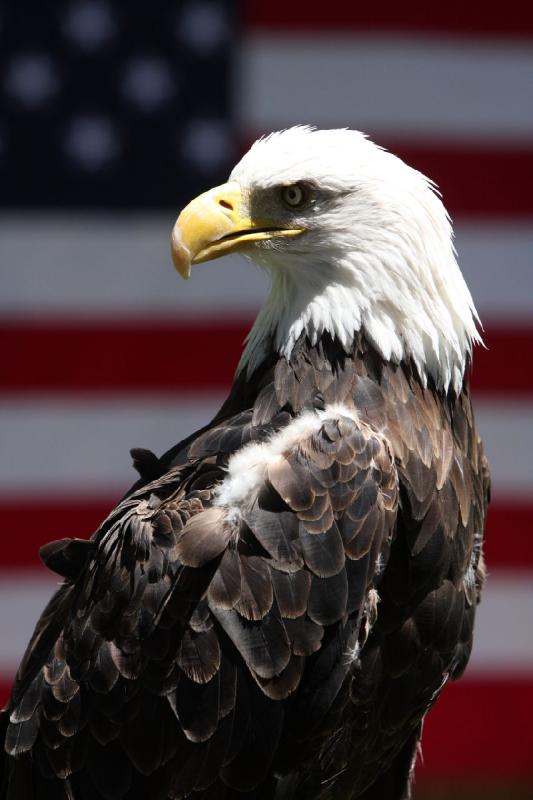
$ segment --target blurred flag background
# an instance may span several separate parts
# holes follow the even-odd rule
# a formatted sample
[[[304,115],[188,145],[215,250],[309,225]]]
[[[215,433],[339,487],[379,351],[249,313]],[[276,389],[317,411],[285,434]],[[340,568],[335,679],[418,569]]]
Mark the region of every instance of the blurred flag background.
[[[297,123],[359,128],[437,181],[454,222],[460,263],[480,312],[488,349],[476,352],[473,377],[478,422],[493,466],[493,500],[487,534],[488,585],[480,611],[473,657],[464,681],[447,689],[427,721],[419,783],[422,797],[443,798],[462,786],[470,797],[531,797],[533,787],[533,313],[533,11],[473,4],[381,3],[254,2],[102,0],[7,0],[0,11],[0,705],[7,699],[10,682],[34,622],[56,582],[39,564],[36,550],[44,541],[65,536],[88,536],[135,478],[127,451],[137,445],[160,452],[209,420],[227,391],[244,336],[267,290],[266,277],[246,262],[231,258],[196,268],[189,284],[181,283],[169,264],[169,232],[180,205],[202,190],[225,180],[233,162],[257,135]],[[198,355],[211,353],[211,372],[199,367]]]

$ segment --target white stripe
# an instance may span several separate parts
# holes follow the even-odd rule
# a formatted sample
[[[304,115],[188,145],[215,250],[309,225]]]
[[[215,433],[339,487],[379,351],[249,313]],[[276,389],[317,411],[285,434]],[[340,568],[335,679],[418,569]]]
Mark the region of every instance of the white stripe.
[[[173,268],[170,256],[170,232],[174,220],[167,216],[127,214],[111,221],[106,217],[88,215],[75,217],[56,215],[39,214],[22,216],[0,215],[0,314],[5,317],[16,317],[29,312],[52,317],[59,312],[73,319],[98,316],[116,319],[133,313],[165,315],[178,321],[184,317],[195,317],[199,312],[211,316],[216,309],[216,316],[255,312],[267,285],[266,276],[258,268],[238,257],[208,263],[194,269],[191,279],[185,283]]]
[[[270,34],[258,34],[247,39],[237,74],[240,84],[237,92],[243,129],[265,132],[299,123],[312,123],[322,126],[351,126],[375,135],[384,133],[404,136],[468,139],[528,140],[533,130],[533,50],[529,44],[453,39],[443,40],[367,34],[282,36]]]
[[[470,677],[481,673],[514,671],[523,673],[533,670],[533,627],[530,622],[533,609],[533,574],[527,573],[499,571],[489,576],[476,619],[473,652],[468,671]]]
[[[0,573],[0,677],[13,675],[24,652],[39,616],[54,590],[58,589],[61,579],[44,570],[22,571],[18,573],[12,571]]]
[[[0,401],[0,496],[27,493],[38,495],[48,492],[58,495],[111,493],[125,490],[136,477],[130,466],[129,449],[136,446],[147,447],[159,454],[207,423],[224,400],[222,395],[206,393],[197,395],[183,395],[178,399],[163,395],[121,397],[109,395],[92,399],[69,397],[59,399],[48,396],[37,396],[30,399],[16,396]],[[533,402],[479,402],[475,403],[477,421],[491,464],[494,496],[512,496],[533,501]]]
[[[188,396],[181,400],[158,397],[151,400],[111,397],[80,400],[70,397],[51,399],[44,396],[28,400],[23,397],[0,402],[0,437],[2,457],[0,461],[0,493],[7,496],[30,492],[37,496],[49,492],[65,495],[70,493],[96,495],[123,491],[139,477],[132,469],[128,450],[133,447],[146,447],[160,455],[174,444],[208,423],[222,402],[223,397],[215,395]]]
[[[456,247],[460,265],[482,319],[491,321],[508,320],[515,322],[533,319],[533,226],[529,223],[473,223],[456,225]]]
[[[467,673],[470,678],[483,674],[498,672],[505,673],[533,671],[533,629],[531,625],[531,610],[533,606],[533,574],[508,573],[495,573],[488,580],[476,621],[473,655]],[[9,676],[13,674],[27,644],[39,615],[58,583],[57,579],[45,573],[27,572],[0,574],[0,675]]]
[[[125,215],[116,220],[90,215],[74,218],[58,215],[0,216],[0,314],[4,317],[19,317],[23,315],[117,318],[134,314],[165,316],[178,320],[187,317],[209,316],[254,315],[266,295],[268,284],[267,276],[250,262],[238,257],[231,257],[198,266],[187,283],[182,281],[172,268],[169,255],[170,219],[159,215]],[[482,318],[533,318],[533,224],[488,223],[456,224],[456,244],[461,265]]]
[[[533,503],[533,403],[509,400],[496,402],[476,401],[474,405],[477,424],[490,462],[493,498],[514,496]],[[497,364],[494,369],[505,369],[505,364]]]

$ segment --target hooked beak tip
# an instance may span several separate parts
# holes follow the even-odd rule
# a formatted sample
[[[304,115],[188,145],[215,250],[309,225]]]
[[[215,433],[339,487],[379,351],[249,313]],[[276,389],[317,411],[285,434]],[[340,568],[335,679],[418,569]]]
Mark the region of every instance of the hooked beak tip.
[[[172,232],[171,243],[171,256],[175,268],[182,278],[186,280],[190,277],[191,271],[191,257],[188,248],[184,245],[176,224]]]

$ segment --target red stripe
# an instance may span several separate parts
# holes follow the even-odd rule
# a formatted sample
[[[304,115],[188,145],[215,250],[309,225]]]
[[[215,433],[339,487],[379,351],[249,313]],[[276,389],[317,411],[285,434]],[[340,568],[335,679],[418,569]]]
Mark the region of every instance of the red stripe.
[[[5,355],[0,373],[0,391],[71,391],[75,392],[110,391],[136,391],[210,390],[229,387],[235,370],[250,323],[235,321],[209,322],[203,318],[200,322],[175,323],[143,322],[75,322],[38,321],[4,322],[0,324],[0,351]]]
[[[518,501],[514,502],[510,499],[491,503],[489,508],[484,549],[488,569],[490,573],[499,568],[512,569],[533,569],[533,497],[531,505],[522,504]]]
[[[4,707],[7,702],[11,688],[11,683],[8,679],[4,677],[4,680],[0,679],[0,710]],[[1,747],[3,743],[0,743]]]
[[[531,756],[531,715],[533,707],[533,676],[525,676],[521,679],[467,680],[448,686],[428,716],[423,739],[423,762],[416,774],[422,780],[430,778],[446,781],[463,778],[508,779],[527,781],[533,786],[533,760]]]
[[[426,720],[423,741],[423,762],[417,765],[417,784],[426,785],[438,780],[441,792],[444,784],[460,780],[467,781],[519,781],[533,786],[533,761],[531,757],[531,741],[528,734],[531,724],[531,710],[533,706],[533,679],[527,677],[520,680],[465,680],[447,687]],[[0,709],[7,702],[11,684],[5,677],[0,683]],[[502,793],[499,797],[509,796]]]
[[[115,324],[107,322],[3,321],[0,325],[0,351],[3,355],[0,373],[0,392],[76,392],[80,393],[125,391],[138,393],[165,391],[224,390],[230,385],[251,321],[202,321],[185,323],[120,321]],[[526,395],[533,393],[533,370],[524,369],[524,354],[533,352],[533,327],[489,327],[485,336],[488,350],[477,347],[474,364],[473,385],[475,392]]]
[[[503,326],[489,323],[482,337],[487,348],[477,347],[475,352],[471,377],[472,390],[479,394],[485,393],[500,395],[533,395],[533,371],[528,366],[528,360],[533,352],[533,326],[529,323],[514,327],[510,325]]]
[[[250,2],[242,3],[245,24],[253,29],[281,30],[293,33],[329,30],[374,30],[392,32],[427,31],[471,35],[481,34],[488,35],[525,37],[533,35],[533,12],[531,4],[521,3],[511,7],[506,14],[498,4],[485,3],[482,8],[476,3],[439,4],[416,0],[401,4],[393,1],[377,3],[338,3],[333,7],[326,3],[311,3],[307,0],[293,0],[289,4],[283,0],[269,0],[269,2]]]
[[[429,177],[439,186],[445,205],[453,217],[506,217],[533,216],[533,197],[530,188],[530,180],[526,176],[533,177],[533,148],[524,146],[508,148],[480,143],[433,143],[429,144],[396,140],[376,135],[375,140]]]
[[[366,130],[372,139],[433,180],[438,186],[443,196],[443,201],[454,219],[463,218],[529,218],[533,216],[533,194],[530,190],[531,179],[526,176],[533,176],[533,147],[523,145],[509,146],[479,142],[446,142],[413,140],[399,139],[379,130]],[[270,130],[253,131],[244,138],[241,149],[242,153],[246,152],[254,140]],[[339,122],[338,128],[347,125],[347,119]]]
[[[117,497],[86,499],[88,498],[55,499],[35,501],[29,498],[12,501],[8,500],[0,501],[0,517],[4,534],[2,544],[0,568],[35,568],[41,565],[38,556],[38,549],[47,542],[67,537],[88,538],[105,518],[121,498]]]
[[[2,543],[0,567],[19,568],[32,568],[38,566],[38,550],[41,545],[49,541],[66,537],[89,537],[118,501],[120,497],[81,498],[41,500],[37,501],[30,497],[13,501],[6,499],[0,500],[0,519],[5,533]],[[491,504],[487,525],[485,554],[490,572],[499,569],[533,569],[533,503],[527,505],[509,500]]]

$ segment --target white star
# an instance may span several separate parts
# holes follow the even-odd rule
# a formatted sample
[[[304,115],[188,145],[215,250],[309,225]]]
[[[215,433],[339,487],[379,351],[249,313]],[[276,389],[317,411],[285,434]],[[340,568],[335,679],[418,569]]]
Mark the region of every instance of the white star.
[[[227,38],[229,34],[227,20],[222,9],[213,2],[189,2],[184,10],[178,23],[178,35],[184,43],[188,44],[201,53],[206,55],[222,44]]]
[[[71,4],[67,11],[63,27],[64,33],[80,47],[87,51],[93,51],[99,48],[116,34],[116,26],[110,9],[107,4],[98,0],[80,0]]]
[[[122,91],[127,98],[145,112],[152,112],[168,100],[175,92],[175,82],[172,78],[168,67],[163,60],[151,57],[149,58],[137,58],[130,60],[125,69],[122,87]]]
[[[111,122],[104,117],[94,116],[83,116],[71,120],[65,139],[65,151],[71,158],[88,171],[95,171],[101,168],[118,156],[120,151],[120,145],[116,131]]]
[[[59,86],[59,81],[56,70],[49,56],[37,53],[24,53],[13,58],[7,68],[5,80],[5,89],[10,94],[21,104],[29,108],[38,108],[48,101],[57,91]]]
[[[213,120],[194,120],[190,124],[182,142],[181,151],[183,157],[194,162],[195,166],[205,170],[214,170],[220,167],[229,160],[232,154],[231,139],[228,127],[223,121]]]

